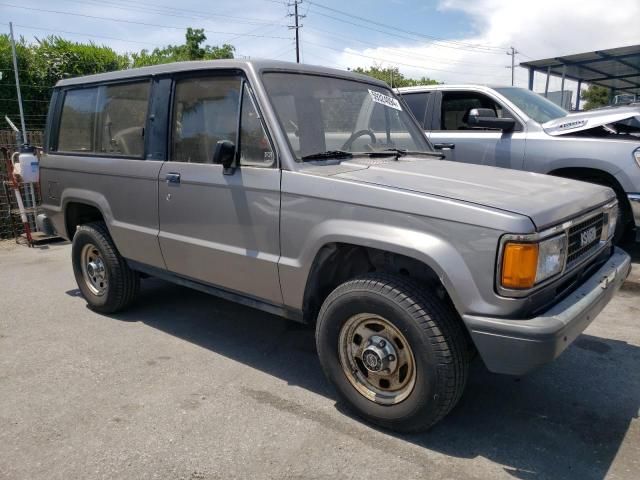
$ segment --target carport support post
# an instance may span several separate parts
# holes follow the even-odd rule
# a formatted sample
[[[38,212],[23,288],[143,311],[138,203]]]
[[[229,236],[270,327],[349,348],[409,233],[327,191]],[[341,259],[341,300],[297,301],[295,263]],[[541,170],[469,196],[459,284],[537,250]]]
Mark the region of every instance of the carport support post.
[[[549,65],[547,68],[546,80],[545,87],[545,91],[544,95],[546,99],[548,97],[549,79],[551,71],[551,67]]]
[[[582,80],[578,80],[577,90],[576,107],[576,111],[578,111],[580,107],[581,93]]]
[[[529,67],[528,84],[528,89],[532,91],[533,91],[534,87],[534,78],[535,70],[531,67]]]
[[[563,65],[562,77],[561,82],[561,90],[560,107],[564,108],[564,89],[565,81],[566,69],[566,65]]]

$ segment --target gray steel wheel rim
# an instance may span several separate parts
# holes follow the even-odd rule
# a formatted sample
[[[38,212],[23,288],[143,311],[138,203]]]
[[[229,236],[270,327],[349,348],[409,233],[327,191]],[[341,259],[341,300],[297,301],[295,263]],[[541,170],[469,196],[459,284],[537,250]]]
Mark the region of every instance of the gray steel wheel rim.
[[[382,405],[395,405],[406,399],[412,393],[416,380],[416,365],[414,355],[408,342],[398,328],[385,318],[374,314],[362,313],[350,317],[342,327],[339,336],[339,350],[340,362],[346,377],[354,388],[367,399]],[[380,340],[384,340],[384,346],[380,347]],[[395,361],[389,361],[390,357],[395,357]],[[378,359],[382,362],[375,363]]]
[[[98,296],[102,296],[106,294],[108,287],[108,282],[106,266],[102,255],[95,245],[89,243],[83,246],[80,257],[81,268],[83,277],[85,284],[92,294]]]

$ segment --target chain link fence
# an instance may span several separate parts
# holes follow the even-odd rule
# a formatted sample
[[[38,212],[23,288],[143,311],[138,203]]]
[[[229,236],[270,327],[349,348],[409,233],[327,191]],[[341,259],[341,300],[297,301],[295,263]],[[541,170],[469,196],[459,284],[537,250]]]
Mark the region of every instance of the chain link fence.
[[[0,148],[2,152],[0,156],[0,239],[13,238],[18,239],[24,230],[15,194],[9,173],[11,155],[18,149],[17,137],[15,132],[11,130],[0,130]],[[33,230],[38,209],[41,201],[39,184],[19,184],[20,190],[24,204],[27,209],[29,222]],[[43,131],[27,131],[27,138],[30,144],[37,147],[43,147]],[[35,198],[35,205],[32,204]]]

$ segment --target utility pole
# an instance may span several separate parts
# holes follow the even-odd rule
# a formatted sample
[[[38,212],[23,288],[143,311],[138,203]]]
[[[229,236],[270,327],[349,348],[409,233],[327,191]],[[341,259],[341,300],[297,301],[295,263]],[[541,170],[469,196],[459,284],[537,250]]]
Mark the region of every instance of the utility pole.
[[[299,19],[304,18],[306,15],[300,15],[298,9],[299,4],[301,4],[303,0],[294,0],[293,4],[288,4],[288,7],[294,6],[294,13],[287,15],[291,17],[295,17],[295,24],[289,27],[289,29],[295,29],[296,53],[296,63],[300,63],[300,51],[299,34],[299,30],[303,25],[299,24]]]
[[[17,95],[20,116],[22,131],[22,142],[18,142],[20,143],[27,142],[26,128],[25,124],[21,93],[19,79],[19,75],[17,59],[14,36],[13,31],[12,22],[9,22],[10,30],[10,36],[14,70]]]
[[[510,51],[505,52],[507,55],[511,56],[511,67],[507,66],[506,68],[510,68],[511,70],[511,85],[514,86],[515,61],[515,55],[519,53],[514,47],[510,47]]]

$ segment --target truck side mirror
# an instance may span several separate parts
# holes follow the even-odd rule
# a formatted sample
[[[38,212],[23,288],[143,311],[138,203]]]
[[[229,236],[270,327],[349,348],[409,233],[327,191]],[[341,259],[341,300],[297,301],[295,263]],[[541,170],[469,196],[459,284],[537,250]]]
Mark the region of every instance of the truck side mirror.
[[[236,148],[234,143],[228,140],[220,140],[216,143],[216,147],[213,156],[213,163],[222,165],[224,169],[223,173],[226,175],[230,175],[234,173],[235,166]]]
[[[473,127],[475,127],[499,129],[503,131],[512,131],[515,126],[515,120],[511,118],[498,118],[494,110],[486,108],[474,108],[469,111],[467,124]]]

